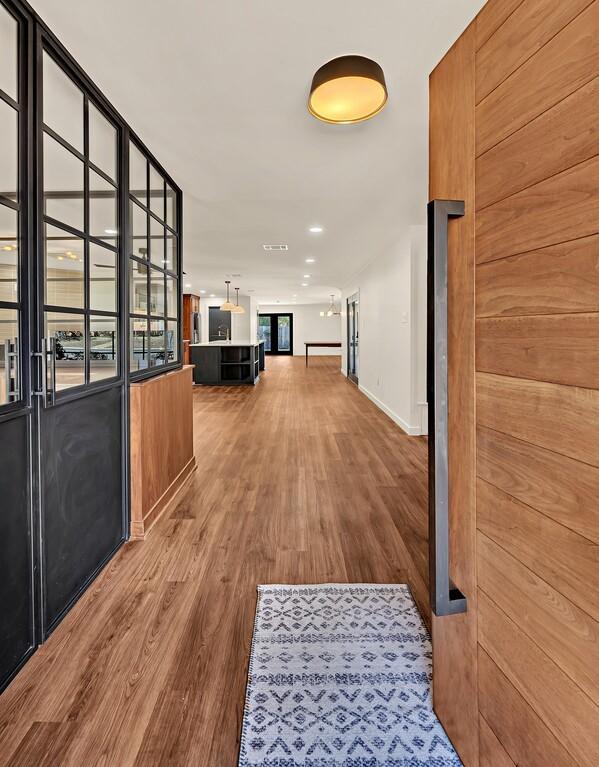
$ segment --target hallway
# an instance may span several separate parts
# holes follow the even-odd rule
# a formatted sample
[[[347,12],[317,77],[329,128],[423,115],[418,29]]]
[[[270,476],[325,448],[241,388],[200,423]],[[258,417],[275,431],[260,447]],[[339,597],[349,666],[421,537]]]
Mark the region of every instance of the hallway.
[[[257,387],[194,388],[194,436],[198,468],[175,507],[161,518],[146,540],[124,546],[0,699],[0,764],[5,765],[105,765],[109,766],[187,764],[216,767],[233,767],[237,762],[247,668],[258,584],[346,582],[409,583],[427,622],[427,440],[406,435],[339,373],[339,357],[314,357],[306,369],[302,357],[271,357]]]

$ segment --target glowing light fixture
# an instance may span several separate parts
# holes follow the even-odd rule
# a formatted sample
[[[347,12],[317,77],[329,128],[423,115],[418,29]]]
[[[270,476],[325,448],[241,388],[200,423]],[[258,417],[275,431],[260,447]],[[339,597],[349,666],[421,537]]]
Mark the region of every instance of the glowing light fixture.
[[[320,233],[323,231],[323,227],[315,225],[310,227],[309,230],[312,233]]]
[[[313,258],[306,258],[305,261],[307,263],[314,263],[315,261],[315,259]]]
[[[223,311],[235,311],[235,305],[229,299],[229,292],[230,280],[225,280],[226,288],[226,295],[227,293],[226,301],[219,307]]]
[[[236,294],[237,292],[236,299],[236,303],[231,311],[233,313],[239,314],[243,314],[246,312],[245,311],[244,307],[239,305],[239,288],[235,288]]]
[[[377,63],[365,57],[356,55],[348,55],[333,59],[319,68],[313,77],[308,104],[308,108],[311,114],[322,121],[339,124],[360,122],[371,118],[383,109],[388,97],[383,70]]]

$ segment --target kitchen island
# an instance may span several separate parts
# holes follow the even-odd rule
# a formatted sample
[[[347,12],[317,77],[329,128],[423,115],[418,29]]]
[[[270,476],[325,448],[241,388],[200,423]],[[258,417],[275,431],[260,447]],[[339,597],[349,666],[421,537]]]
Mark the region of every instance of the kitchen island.
[[[190,344],[190,361],[194,367],[193,378],[194,384],[215,385],[255,385],[259,380],[259,372],[265,370],[264,341],[218,341]]]

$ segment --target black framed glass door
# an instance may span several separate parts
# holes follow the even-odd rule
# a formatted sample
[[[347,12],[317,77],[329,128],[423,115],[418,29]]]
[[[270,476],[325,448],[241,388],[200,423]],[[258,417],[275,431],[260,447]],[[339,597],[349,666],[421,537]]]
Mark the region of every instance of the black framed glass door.
[[[354,294],[347,299],[347,351],[348,355],[347,366],[347,375],[350,380],[358,385],[359,365],[359,298],[358,294]]]
[[[276,313],[262,314],[258,314],[258,339],[264,341],[264,350],[266,354],[289,355],[293,354],[293,313]]]

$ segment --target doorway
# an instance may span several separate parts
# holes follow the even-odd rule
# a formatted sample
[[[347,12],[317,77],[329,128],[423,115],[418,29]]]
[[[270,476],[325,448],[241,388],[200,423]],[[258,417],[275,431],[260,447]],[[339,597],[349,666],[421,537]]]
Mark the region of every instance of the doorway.
[[[258,319],[258,339],[264,342],[264,349],[266,354],[281,355],[293,355],[293,313],[270,313],[268,314],[259,314]]]
[[[359,294],[357,293],[347,298],[347,351],[348,355],[347,364],[347,378],[358,385],[359,365]]]
[[[218,341],[231,340],[231,312],[222,310],[218,307],[212,305],[209,309],[209,342]]]

